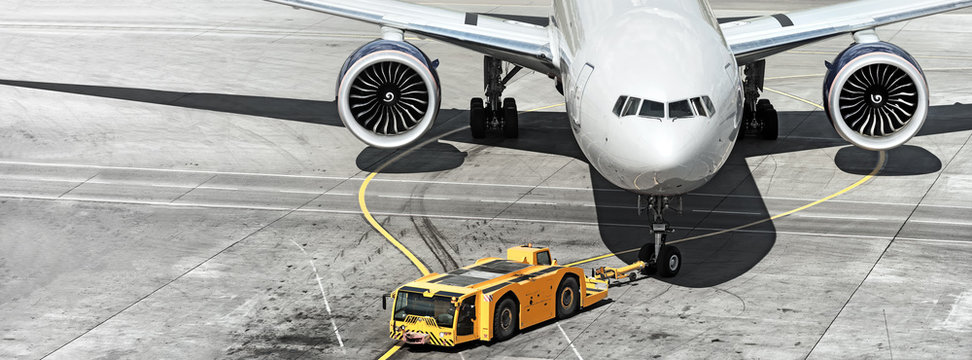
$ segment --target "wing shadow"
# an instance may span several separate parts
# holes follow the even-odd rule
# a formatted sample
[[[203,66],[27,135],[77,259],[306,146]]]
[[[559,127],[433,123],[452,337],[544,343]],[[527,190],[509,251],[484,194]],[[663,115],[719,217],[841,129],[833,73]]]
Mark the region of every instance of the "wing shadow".
[[[337,114],[335,102],[228,94],[201,93],[170,91],[149,89],[57,83],[10,80],[0,79],[0,85],[34,89],[147,103],[252,116],[264,117],[332,126],[344,126]]]

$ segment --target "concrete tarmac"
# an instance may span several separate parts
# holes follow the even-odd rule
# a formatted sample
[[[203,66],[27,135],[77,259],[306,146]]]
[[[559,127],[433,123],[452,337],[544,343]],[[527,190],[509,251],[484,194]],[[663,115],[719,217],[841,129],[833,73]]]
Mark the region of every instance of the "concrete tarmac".
[[[524,110],[546,108],[520,115],[521,138],[473,140],[466,129],[468,99],[480,95],[481,55],[430,40],[410,39],[431,57],[441,60],[442,111],[430,137],[448,134],[423,147],[392,151],[367,148],[342,127],[333,103],[336,74],[350,52],[379,34],[374,26],[263,2],[173,0],[161,3],[112,0],[43,2],[14,0],[0,4],[0,188],[0,358],[32,359],[125,358],[377,358],[393,348],[379,296],[421,275],[414,265],[365,221],[357,196],[367,176],[380,168],[364,197],[374,218],[434,272],[450,270],[526,242],[549,246],[562,264],[614,252],[623,253],[581,266],[619,266],[636,260],[630,252],[648,240],[647,219],[637,216],[635,196],[612,186],[591,169],[574,142],[559,96],[547,76],[527,72],[506,90]],[[877,29],[880,36],[912,52],[927,73],[932,98],[928,123],[918,137],[880,158],[841,141],[818,106],[824,65],[853,40],[845,35],[768,58],[765,96],[781,113],[781,138],[773,142],[745,138],[713,182],[685,197],[682,214],[671,217],[685,262],[677,278],[642,278],[613,288],[607,302],[568,319],[531,328],[505,342],[469,344],[452,349],[405,347],[392,354],[396,359],[597,358],[921,358],[968,359],[972,350],[972,172],[972,94],[971,11],[960,11]],[[836,1],[712,1],[718,17],[774,14]],[[507,0],[490,4],[459,0],[433,4],[462,11],[545,16],[549,1]],[[816,206],[770,221],[762,221],[840,192],[872,173],[874,178]]]

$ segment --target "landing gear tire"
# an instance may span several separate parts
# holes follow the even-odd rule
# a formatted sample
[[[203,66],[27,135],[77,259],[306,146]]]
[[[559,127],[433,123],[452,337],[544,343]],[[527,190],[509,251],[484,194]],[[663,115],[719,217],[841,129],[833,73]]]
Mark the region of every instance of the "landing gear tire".
[[[558,288],[556,300],[556,314],[558,319],[566,319],[576,314],[579,309],[579,285],[577,279],[573,277],[565,276],[562,280]]]
[[[678,248],[674,246],[666,246],[668,245],[662,247],[657,261],[659,268],[659,272],[662,277],[672,277],[678,274],[682,265],[682,260],[680,252]]]
[[[640,271],[644,275],[649,276],[657,272],[657,267],[656,263],[652,259],[654,252],[654,243],[648,243],[641,248],[638,255],[638,259],[644,262],[647,265]]]
[[[506,98],[503,103],[503,133],[505,138],[518,138],[518,114],[516,102],[514,98]]]
[[[748,132],[749,125],[755,117],[755,111],[751,105],[748,102],[743,105],[743,113],[742,122],[741,126],[737,135],[737,141],[743,139],[746,135],[747,130]]]
[[[509,338],[515,333],[518,326],[518,313],[515,301],[508,297],[501,300],[497,306],[495,311],[494,322],[494,341],[502,341]]]
[[[484,138],[486,134],[486,111],[483,100],[480,98],[473,98],[470,102],[469,120],[471,133],[473,138],[478,139]]]
[[[766,99],[762,99],[757,102],[756,109],[756,118],[762,125],[760,136],[765,140],[775,140],[778,138],[779,130],[779,124],[778,113],[770,102]]]

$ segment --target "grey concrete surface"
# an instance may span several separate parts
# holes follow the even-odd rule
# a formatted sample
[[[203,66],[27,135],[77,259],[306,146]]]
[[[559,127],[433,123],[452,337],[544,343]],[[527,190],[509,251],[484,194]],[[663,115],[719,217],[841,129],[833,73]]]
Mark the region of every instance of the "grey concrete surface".
[[[635,213],[635,196],[613,187],[590,169],[574,142],[561,106],[521,115],[521,138],[474,140],[463,130],[408,153],[368,149],[340,126],[333,104],[335,74],[349,53],[378,34],[372,26],[258,1],[13,1],[0,3],[0,267],[0,358],[32,359],[139,358],[376,358],[392,348],[379,296],[421,273],[363,219],[357,196],[366,175],[385,165],[368,187],[365,198],[374,217],[433,271],[445,271],[525,242],[548,245],[563,263],[636,248],[647,240],[646,221]],[[706,237],[715,231],[745,225],[794,209],[842,190],[875,170],[878,156],[843,143],[816,106],[783,94],[819,102],[824,64],[852,40],[843,36],[769,58],[766,96],[781,111],[781,139],[772,143],[748,139],[738,145],[729,163],[709,185],[685,197],[683,214],[672,217],[678,239],[703,236],[680,244],[686,262],[680,275],[672,279],[646,278],[614,287],[608,302],[566,320],[532,328],[502,343],[477,343],[448,350],[405,346],[394,358],[619,358],[946,358],[967,359],[972,353],[972,268],[967,260],[972,250],[972,95],[971,11],[962,11],[885,27],[878,34],[912,52],[926,70],[933,98],[927,127],[906,146],[892,151],[875,177],[857,188],[804,211],[728,233]],[[481,56],[431,40],[410,40],[442,63],[443,106],[433,136],[464,127],[468,98],[479,95]],[[507,89],[523,111],[563,103],[546,76],[525,73]],[[778,13],[837,1],[712,1],[719,17]],[[429,4],[465,11],[544,16],[548,1],[509,0],[490,3],[459,0]],[[635,260],[629,253],[582,265],[615,266]]]

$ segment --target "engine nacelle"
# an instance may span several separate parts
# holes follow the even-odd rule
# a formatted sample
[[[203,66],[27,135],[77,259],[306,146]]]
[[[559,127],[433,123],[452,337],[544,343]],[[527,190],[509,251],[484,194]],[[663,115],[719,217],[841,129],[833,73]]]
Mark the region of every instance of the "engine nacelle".
[[[828,70],[823,87],[823,96],[825,110],[837,132],[846,140],[859,147],[871,150],[887,150],[902,145],[916,135],[924,124],[929,106],[928,88],[925,76],[915,59],[902,49],[892,44],[884,42],[854,44],[838,55],[832,64],[828,64]]]
[[[342,68],[337,87],[337,100],[339,114],[345,126],[358,138],[369,145],[380,148],[395,148],[407,145],[417,140],[431,128],[439,110],[441,100],[439,81],[433,62],[415,46],[404,41],[376,40],[357,49],[347,60]]]

